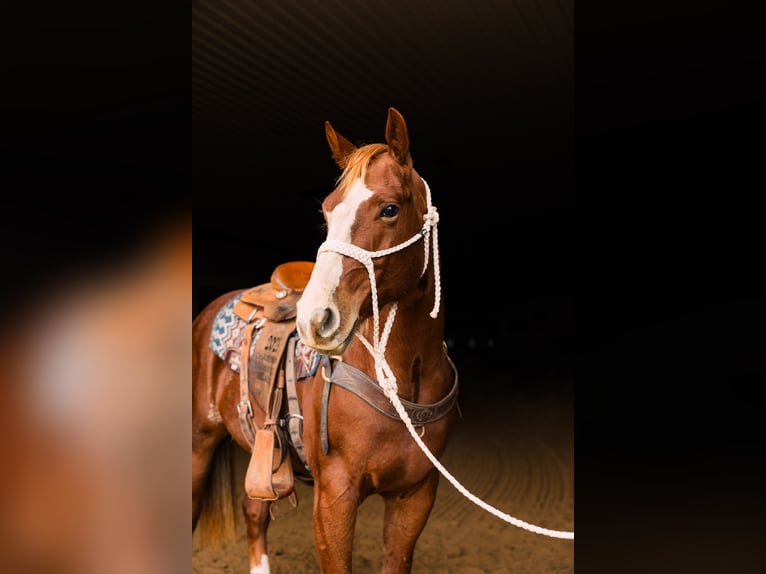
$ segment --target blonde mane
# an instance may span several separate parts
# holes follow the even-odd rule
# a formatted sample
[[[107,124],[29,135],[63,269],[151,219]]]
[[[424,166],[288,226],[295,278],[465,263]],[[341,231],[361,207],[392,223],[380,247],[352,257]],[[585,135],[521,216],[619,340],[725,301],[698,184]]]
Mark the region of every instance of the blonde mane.
[[[358,178],[365,179],[368,166],[372,161],[376,157],[389,149],[388,145],[379,143],[375,143],[366,145],[357,149],[349,155],[345,169],[338,179],[338,185],[344,187],[343,195],[345,196],[346,192],[352,183]]]

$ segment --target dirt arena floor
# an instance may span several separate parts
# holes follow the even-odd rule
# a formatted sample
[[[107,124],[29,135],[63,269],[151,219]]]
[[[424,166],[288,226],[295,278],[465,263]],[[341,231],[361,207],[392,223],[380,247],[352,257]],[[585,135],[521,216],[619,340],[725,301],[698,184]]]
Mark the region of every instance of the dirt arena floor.
[[[502,375],[484,370],[480,361],[474,364],[458,363],[461,379],[460,403],[462,419],[442,460],[446,469],[472,494],[502,512],[532,525],[559,531],[574,531],[574,422],[573,383],[569,377],[559,374],[535,375]],[[574,573],[574,541],[537,534],[509,523],[476,505],[442,477],[434,510],[415,550],[413,574],[504,574]],[[269,531],[269,551],[272,574],[314,574],[319,572],[314,545],[311,522],[313,486],[297,483],[300,504],[294,509],[286,500],[279,503],[280,516],[271,525]],[[354,545],[353,568],[358,573],[379,572],[382,554],[382,500],[373,495],[360,506]],[[214,552],[204,547],[193,537],[192,574],[248,573],[245,535],[239,511],[237,543]]]

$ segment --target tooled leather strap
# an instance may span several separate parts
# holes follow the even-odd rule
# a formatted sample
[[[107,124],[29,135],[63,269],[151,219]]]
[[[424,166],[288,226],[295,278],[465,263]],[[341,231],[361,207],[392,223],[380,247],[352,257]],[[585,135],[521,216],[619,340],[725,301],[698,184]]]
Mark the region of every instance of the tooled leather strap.
[[[378,383],[362,371],[341,361],[337,362],[334,368],[331,368],[329,357],[323,356],[322,369],[324,384],[321,407],[320,424],[320,431],[323,454],[327,454],[329,450],[329,443],[327,423],[327,412],[330,388],[332,384],[340,386],[356,395],[380,412],[394,420],[402,420]],[[451,359],[447,357],[454,374],[453,386],[445,397],[436,403],[430,404],[418,404],[399,398],[414,426],[421,426],[436,421],[448,414],[456,403],[458,394],[458,372]]]
[[[294,321],[269,322],[264,316],[247,325],[245,329],[240,348],[240,401],[237,406],[241,428],[250,447],[254,446],[255,432],[258,427],[254,418],[254,410],[251,398],[252,396],[260,410],[265,411],[267,418],[263,425],[273,424],[277,421],[281,404],[284,381],[278,380],[285,375],[281,372],[282,360],[290,334],[294,329]],[[275,399],[280,401],[273,407]],[[260,335],[256,336],[257,331],[261,331]]]
[[[245,329],[241,343],[240,350],[241,355],[240,366],[240,401],[237,406],[240,424],[243,434],[251,449],[255,442],[255,433],[253,419],[253,411],[249,396],[249,387],[248,362],[253,333],[256,328],[257,322],[248,325]]]
[[[339,362],[335,367],[331,376],[332,383],[346,389],[360,397],[380,412],[397,421],[401,421],[401,419],[378,383],[358,369],[343,362]],[[420,404],[400,399],[414,426],[421,426],[438,420],[450,412],[456,401],[458,393],[458,378],[457,371],[450,360],[455,375],[453,385],[448,394],[435,404]]]
[[[257,328],[260,332],[254,342],[248,365],[251,379],[250,392],[258,406],[269,416],[271,412],[270,405],[277,379],[283,364],[283,359],[288,340],[295,327],[295,320],[281,321],[271,321],[264,317],[256,321]]]

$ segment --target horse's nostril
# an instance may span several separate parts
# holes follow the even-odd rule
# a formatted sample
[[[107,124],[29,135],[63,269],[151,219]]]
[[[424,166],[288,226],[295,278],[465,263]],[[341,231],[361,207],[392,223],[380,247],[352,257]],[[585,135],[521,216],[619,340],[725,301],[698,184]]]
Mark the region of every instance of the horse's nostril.
[[[328,337],[334,332],[337,327],[336,315],[330,307],[324,308],[316,308],[312,311],[310,319],[313,329],[320,335],[324,337]]]
[[[325,308],[317,308],[312,311],[310,320],[313,326],[317,327],[321,327],[328,317],[330,313],[329,309]]]

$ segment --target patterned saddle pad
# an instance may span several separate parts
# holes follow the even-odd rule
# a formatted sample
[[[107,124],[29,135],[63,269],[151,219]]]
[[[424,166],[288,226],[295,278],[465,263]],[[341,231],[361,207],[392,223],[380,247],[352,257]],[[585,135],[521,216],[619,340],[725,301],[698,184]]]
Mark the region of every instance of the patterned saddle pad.
[[[236,303],[242,295],[241,293],[234,296],[219,312],[214,320],[209,344],[211,349],[235,371],[240,372],[240,346],[245,328],[248,324],[235,314],[233,310]],[[302,343],[299,338],[295,347],[296,378],[301,379],[315,374],[320,361],[320,354]],[[253,344],[254,346],[262,330],[257,328],[253,336]],[[295,331],[292,336],[297,337]]]

